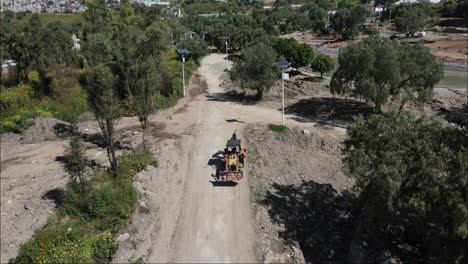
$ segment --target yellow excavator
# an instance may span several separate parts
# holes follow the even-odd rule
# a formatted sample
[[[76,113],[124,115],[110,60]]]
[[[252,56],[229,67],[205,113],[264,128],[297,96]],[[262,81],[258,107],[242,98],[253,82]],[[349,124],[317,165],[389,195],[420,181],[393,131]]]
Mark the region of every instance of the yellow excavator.
[[[245,153],[245,149],[243,149],[241,145],[241,141],[235,138],[237,137],[233,133],[233,138],[227,141],[223,156],[224,156],[224,167],[222,171],[220,171],[219,180],[228,182],[231,181],[239,181],[243,179],[243,173],[242,169],[246,158]]]

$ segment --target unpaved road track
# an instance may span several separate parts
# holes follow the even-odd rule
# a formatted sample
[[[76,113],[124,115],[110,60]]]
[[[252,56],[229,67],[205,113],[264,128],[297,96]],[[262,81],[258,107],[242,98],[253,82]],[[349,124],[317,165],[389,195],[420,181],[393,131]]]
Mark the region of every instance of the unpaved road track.
[[[208,163],[214,153],[223,148],[226,140],[236,127],[235,121],[230,123],[225,120],[236,118],[229,109],[215,101],[211,101],[203,96],[193,103],[195,111],[200,108],[198,122],[194,128],[195,134],[194,145],[188,149],[189,153],[184,200],[180,217],[174,239],[171,261],[182,262],[256,262],[254,251],[255,236],[249,202],[249,190],[247,182],[243,182],[235,187],[214,187],[211,181],[215,181],[212,176],[216,171]],[[219,55],[212,55],[211,59],[215,59],[215,64],[210,64],[207,59],[203,63],[199,73],[207,80],[210,93],[216,93],[219,86],[219,77],[223,72],[224,68],[219,61],[223,62],[223,57]],[[229,63],[224,63],[225,68]],[[192,105],[187,110],[191,111]]]
[[[248,175],[235,187],[216,186],[215,179],[216,168],[210,161],[213,155],[224,148],[227,139],[237,130],[241,139],[245,136],[240,134],[244,126],[249,123],[281,123],[281,115],[279,111],[251,105],[245,105],[227,100],[220,86],[226,69],[230,68],[232,63],[224,59],[224,55],[212,54],[203,59],[198,73],[208,83],[208,94],[200,95],[183,102],[185,105],[168,118],[153,118],[156,126],[152,133],[160,147],[157,154],[159,166],[139,174],[137,182],[144,201],[150,212],[145,214],[136,213],[128,230],[132,239],[122,244],[113,262],[126,262],[141,258],[148,263],[174,262],[185,263],[229,262],[233,263],[260,262],[262,258],[255,253],[256,239],[253,216],[251,210]],[[311,127],[315,123],[295,122],[290,115],[286,120],[288,125]],[[338,129],[329,133],[344,134],[344,130]]]

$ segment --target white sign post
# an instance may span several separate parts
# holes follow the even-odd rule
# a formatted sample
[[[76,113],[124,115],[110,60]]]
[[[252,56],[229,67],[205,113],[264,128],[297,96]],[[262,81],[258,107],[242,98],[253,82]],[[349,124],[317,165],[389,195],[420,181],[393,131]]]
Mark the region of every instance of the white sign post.
[[[282,61],[284,62],[280,62],[276,63],[276,66],[280,68],[281,68],[281,72],[282,90],[282,121],[281,123],[283,127],[284,125],[285,104],[284,93],[284,82],[285,80],[289,80],[289,74],[287,73],[285,73],[285,69],[289,67],[290,65],[291,64],[287,61]]]
[[[284,72],[284,68],[282,68],[282,126],[284,126],[284,121],[285,107],[284,90],[284,81],[289,79],[289,74],[285,73]]]
[[[182,56],[182,60],[183,64],[182,67],[183,83],[183,96],[184,98],[186,93],[185,90],[186,90],[185,85],[185,65],[184,67],[185,63],[185,58],[183,54]]]

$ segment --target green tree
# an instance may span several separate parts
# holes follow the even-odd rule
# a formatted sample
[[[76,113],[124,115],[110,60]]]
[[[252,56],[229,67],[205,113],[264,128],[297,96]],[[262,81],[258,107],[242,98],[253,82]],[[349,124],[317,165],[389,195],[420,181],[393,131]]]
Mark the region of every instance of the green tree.
[[[197,63],[203,56],[207,55],[208,51],[208,47],[205,41],[194,39],[186,39],[188,40],[184,40],[177,44],[178,49],[179,48],[185,48],[189,50],[190,52],[189,56],[195,60]]]
[[[346,94],[363,97],[368,101],[374,102],[376,111],[381,111],[381,107],[387,100],[391,96],[398,96],[404,90],[404,97],[403,104],[409,99],[418,99],[422,102],[429,99],[434,86],[443,77],[443,70],[441,64],[431,55],[429,50],[422,46],[399,46],[397,42],[392,41],[379,37],[370,37],[366,39],[341,50],[338,59],[339,66],[332,77],[330,88],[333,93]],[[409,57],[417,54],[420,57]]]
[[[315,32],[323,33],[325,31],[327,16],[328,15],[326,10],[320,7],[316,4],[312,3],[306,6],[309,12],[309,19],[311,20],[312,28]]]
[[[316,71],[320,72],[322,79],[324,73],[329,73],[334,70],[335,66],[335,61],[330,56],[322,54],[318,54],[312,61],[311,64],[311,68]]]
[[[164,81],[161,75],[162,68],[156,66],[156,59],[152,57],[149,57],[137,66],[135,75],[137,80],[133,87],[133,91],[134,101],[136,105],[136,112],[142,128],[143,130],[142,137],[143,145],[146,149],[146,143],[145,139],[146,129],[148,126],[148,122],[151,114],[155,113],[157,109],[157,106],[155,102],[155,98],[161,89],[162,83]]]
[[[114,123],[119,114],[119,107],[118,100],[114,93],[114,77],[110,69],[106,66],[100,64],[95,67],[94,71],[88,68],[86,74],[85,72],[86,83],[85,87],[88,93],[89,106],[95,116],[101,130],[112,172],[115,172],[117,168],[117,161],[115,153],[114,130]]]
[[[278,54],[278,55],[282,56],[291,63],[292,66],[296,68],[302,67],[308,65],[312,61],[314,54],[312,48],[306,44],[300,43],[294,39],[290,38],[287,39],[277,38],[273,42],[273,47]]]
[[[88,33],[105,32],[110,33],[112,30],[111,22],[113,19],[112,14],[109,9],[107,5],[105,0],[98,0],[94,1],[86,1],[87,10],[83,14],[84,17],[87,23],[85,25],[84,31]]]
[[[398,31],[407,35],[408,37],[413,35],[424,28],[427,17],[427,15],[423,7],[424,6],[413,4],[404,4],[398,8],[397,14],[395,18],[395,25]]]
[[[412,262],[437,263],[463,263],[467,262],[468,234],[468,184],[467,153],[468,135],[466,129],[462,130],[436,120],[425,118],[418,119],[411,114],[390,112],[383,115],[372,115],[367,118],[358,117],[348,129],[348,138],[345,142],[345,163],[349,172],[356,180],[355,189],[359,195],[360,214],[356,237],[365,237],[373,249],[389,249],[407,261]]]
[[[271,88],[278,76],[278,71],[274,64],[276,60],[276,54],[275,50],[266,44],[261,43],[242,50],[242,55],[240,59],[234,62],[234,65],[230,73],[231,79],[240,80],[242,87],[247,88],[255,89],[257,92],[258,99],[262,99],[264,93]]]
[[[345,8],[338,10],[336,14],[331,17],[330,21],[332,29],[337,33],[341,35],[343,39],[353,39],[358,34],[360,27],[364,22],[369,13],[369,10],[363,6],[359,5],[356,5],[349,8]]]
[[[401,99],[400,110],[402,109],[407,101],[414,101],[422,103],[429,101],[432,97],[433,93],[433,88],[444,76],[443,66],[432,54],[429,49],[421,45],[402,45],[399,51],[400,77],[400,82],[399,86],[401,90]]]
[[[79,185],[81,190],[84,191],[85,181],[83,173],[86,168],[87,164],[87,160],[84,151],[84,147],[81,141],[77,135],[71,139],[69,146],[66,152],[65,159],[66,157],[65,164],[65,170],[70,176],[72,182]]]
[[[28,71],[38,69],[41,64],[40,59],[43,53],[41,42],[40,34],[42,25],[37,14],[33,14],[28,21],[26,25],[23,25],[12,28],[10,28],[8,34],[5,34],[6,39],[2,39],[6,44],[6,53],[17,63],[16,68],[22,82],[28,82]]]

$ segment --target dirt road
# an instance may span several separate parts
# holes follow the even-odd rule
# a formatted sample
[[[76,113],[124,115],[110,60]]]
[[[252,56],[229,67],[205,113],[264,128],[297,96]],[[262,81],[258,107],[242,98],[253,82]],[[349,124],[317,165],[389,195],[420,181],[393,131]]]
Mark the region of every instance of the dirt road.
[[[208,83],[208,94],[200,95],[185,102],[183,107],[164,120],[154,120],[159,128],[152,132],[153,138],[159,142],[160,148],[157,154],[160,166],[138,174],[137,184],[143,196],[142,200],[149,209],[149,213],[135,215],[128,230],[132,239],[122,244],[114,259],[115,262],[125,262],[140,259],[149,263],[162,262],[258,262],[261,258],[255,254],[256,238],[251,209],[248,175],[236,187],[226,187],[216,186],[215,177],[216,169],[211,160],[214,154],[223,149],[226,141],[236,129],[240,134],[245,125],[252,123],[281,123],[281,113],[277,110],[227,101],[224,92],[220,86],[226,69],[231,68],[231,62],[224,59],[224,55],[212,54],[202,60],[199,73]],[[295,116],[286,116],[286,124],[305,128],[312,127],[315,123],[295,121]],[[344,135],[344,129],[336,128],[331,134]]]
[[[225,141],[236,127],[236,123],[227,123],[226,119],[236,118],[218,103],[201,98],[190,105],[189,111],[194,105],[193,110],[200,109],[194,129],[195,135],[194,144],[186,149],[189,153],[186,174],[185,195],[181,213],[176,229],[173,244],[171,261],[178,262],[250,262],[256,261],[254,250],[255,239],[249,203],[249,190],[247,182],[243,182],[235,188],[217,188],[212,185],[214,169],[207,164],[214,153],[223,148]],[[209,64],[205,59],[200,72],[207,80],[210,93],[218,92],[215,88],[219,87],[219,79],[211,75],[221,75],[224,67],[220,67],[216,64]],[[215,55],[214,59],[222,60],[222,56]]]

